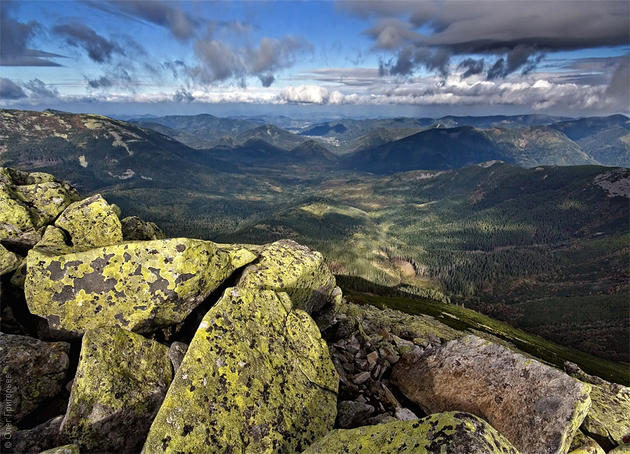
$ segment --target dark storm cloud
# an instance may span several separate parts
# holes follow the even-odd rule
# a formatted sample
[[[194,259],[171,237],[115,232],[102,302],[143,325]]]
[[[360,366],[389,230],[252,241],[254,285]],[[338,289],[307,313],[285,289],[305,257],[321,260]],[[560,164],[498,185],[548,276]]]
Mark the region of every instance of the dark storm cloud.
[[[630,107],[630,92],[629,88],[630,80],[630,54],[626,54],[613,73],[611,81],[606,90],[606,95],[616,101],[627,112]]]
[[[59,64],[49,60],[48,58],[61,56],[56,54],[28,48],[29,41],[41,27],[39,23],[35,21],[30,21],[26,23],[19,22],[10,16],[15,3],[3,0],[0,9],[0,66],[60,66]]]
[[[194,49],[200,64],[189,70],[190,75],[204,83],[209,83],[231,79],[243,81],[246,76],[257,76],[262,82],[271,84],[275,79],[273,73],[279,70],[293,65],[297,56],[302,53],[312,51],[312,45],[299,36],[286,36],[279,39],[263,37],[257,47],[246,47],[234,48],[224,41],[213,39],[200,39],[195,42]]]
[[[260,75],[258,76],[260,80],[263,87],[268,87],[272,85],[275,80],[275,79],[274,75],[270,74],[265,74],[267,75]]]
[[[465,69],[465,71],[462,75],[463,79],[474,75],[483,73],[485,65],[483,59],[476,59],[468,58],[459,63],[458,69]]]
[[[89,87],[95,89],[101,89],[113,87],[123,87],[133,89],[135,83],[131,73],[126,68],[119,64],[106,72],[106,74],[96,78],[90,78],[86,77],[86,80]]]
[[[382,62],[381,69],[385,74],[406,76],[412,74],[416,68],[420,66],[424,67],[428,70],[435,70],[443,75],[447,75],[450,55],[446,49],[438,48],[435,49],[427,47],[417,47],[410,45],[400,50],[395,59],[386,62]]]
[[[165,28],[169,30],[176,39],[183,41],[189,40],[195,36],[197,27],[201,24],[201,21],[196,19],[178,7],[176,2],[159,0],[120,0],[122,1],[111,0],[107,1],[85,0],[84,3],[101,10],[117,15],[121,14],[131,18],[154,24]]]
[[[53,87],[48,86],[41,80],[36,78],[25,83],[24,88],[28,89],[31,93],[31,97],[44,98],[56,98],[59,94],[57,90]]]
[[[9,79],[5,78],[0,78],[0,99],[8,99],[13,100],[27,97],[22,88]]]
[[[99,63],[103,63],[111,60],[115,53],[124,55],[124,50],[115,42],[105,38],[86,25],[77,23],[59,25],[53,27],[52,32],[57,35],[63,37],[68,45],[84,49],[92,60]]]
[[[459,0],[409,2],[339,1],[340,8],[355,15],[376,21],[376,25],[366,30],[366,34],[374,39],[376,48],[404,50],[405,46],[411,45],[418,48],[442,48],[450,55],[487,54],[493,58],[489,71],[489,77],[503,77],[517,70],[528,72],[534,68],[545,52],[630,44],[630,3],[626,1],[604,0],[597,1],[569,0],[530,1],[524,2],[482,0],[475,2]],[[410,53],[406,50],[403,55],[398,54],[399,69],[406,70],[409,62],[415,67],[424,64],[416,58],[406,58]],[[422,34],[418,30],[432,30],[427,34]]]

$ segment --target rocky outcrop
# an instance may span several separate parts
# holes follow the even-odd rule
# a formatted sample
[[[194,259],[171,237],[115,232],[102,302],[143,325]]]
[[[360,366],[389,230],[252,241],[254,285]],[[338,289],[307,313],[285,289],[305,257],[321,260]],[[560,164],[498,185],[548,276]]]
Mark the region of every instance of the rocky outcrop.
[[[331,429],[335,420],[338,379],[330,359],[327,347],[312,319],[302,310],[292,310],[292,302],[285,293],[247,288],[229,288],[201,322],[163,403],[151,427],[144,449],[144,453],[173,452],[215,453],[232,452],[299,452]]]
[[[604,380],[600,378],[585,373],[572,363],[566,363],[565,368],[572,376],[590,385],[592,389],[590,393],[592,404],[582,425],[582,430],[597,441],[603,447],[609,450],[625,443],[630,444],[630,388]]]
[[[305,310],[308,314],[316,312],[332,300],[332,294],[336,286],[334,277],[325,263],[322,254],[290,240],[281,240],[267,246],[260,252],[260,256],[257,262],[246,269],[238,285],[243,288],[256,288],[273,290],[279,292],[287,292],[295,308]]]
[[[64,416],[58,416],[32,428],[15,432],[11,438],[13,451],[17,453],[26,454],[36,454],[48,449],[51,449],[62,444],[60,433],[60,427]]]
[[[375,454],[420,453],[477,454],[518,454],[517,450],[512,446],[508,440],[482,419],[470,414],[459,412],[433,414],[420,420],[410,421],[399,421],[347,430],[334,430],[305,450],[303,454]]]
[[[67,411],[60,429],[63,439],[77,444],[88,452],[138,452],[144,441],[151,422],[165,395],[172,378],[172,370],[168,355],[168,348],[156,342],[118,327],[110,327],[88,330],[83,337],[79,364],[73,384]]]
[[[151,222],[145,221],[136,216],[131,216],[122,219],[121,221],[123,238],[125,241],[140,240],[147,240],[164,239],[165,235],[159,227],[155,223]]]
[[[180,238],[174,239],[127,243],[61,255],[53,255],[37,250],[30,251],[27,258],[27,274],[25,284],[26,301],[31,312],[47,319],[52,329],[72,335],[79,335],[89,328],[116,324],[135,332],[149,332],[158,328],[179,323],[235,270],[230,254],[220,249],[212,242]]]
[[[0,401],[0,416],[4,424],[17,424],[27,415],[37,409],[39,405],[60,392],[64,385],[69,364],[69,354],[70,345],[64,342],[44,342],[30,337],[0,333],[0,375],[3,397]]]
[[[566,453],[590,406],[589,392],[591,387],[572,378],[556,369],[475,336],[467,336],[421,353],[404,355],[393,369],[392,380],[406,396],[430,413],[443,411],[458,410],[473,413],[485,419],[523,453],[539,454]]]
[[[74,250],[83,250],[120,243],[123,239],[122,227],[115,208],[106,201],[102,196],[97,194],[86,199],[73,203],[67,207],[55,222],[55,226],[61,228],[69,234]]]

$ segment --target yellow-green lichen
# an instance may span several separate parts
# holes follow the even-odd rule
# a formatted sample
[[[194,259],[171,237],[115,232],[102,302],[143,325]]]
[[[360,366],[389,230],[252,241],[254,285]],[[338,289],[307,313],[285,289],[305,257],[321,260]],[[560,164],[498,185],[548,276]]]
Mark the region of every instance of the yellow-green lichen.
[[[331,294],[335,286],[335,279],[325,263],[321,253],[313,251],[290,240],[282,240],[266,246],[261,252],[258,262],[246,269],[238,285],[243,288],[258,288],[274,290],[280,292],[286,292],[290,297],[294,307],[302,309],[309,313],[315,312],[322,308],[331,298]]]
[[[396,453],[441,454],[455,453],[462,454],[519,454],[510,442],[485,421],[471,414],[460,412],[449,412],[430,415],[420,420],[398,421],[346,430],[340,429],[334,430],[305,450],[302,454],[392,454]]]
[[[597,439],[612,446],[622,444],[624,437],[630,437],[630,388],[605,382],[599,384],[591,383],[592,390],[590,395],[592,404],[582,425],[582,429],[588,434]]]
[[[149,428],[151,419],[157,410],[172,379],[172,370],[166,346],[118,327],[109,327],[87,330],[83,338],[79,362],[66,413],[60,429],[63,440],[77,444],[83,449],[92,452],[138,452]]]
[[[569,449],[569,454],[605,454],[605,452],[602,448],[597,442],[580,431],[578,431],[574,437],[572,441],[571,445]]]
[[[31,313],[47,318],[50,328],[80,334],[87,329],[100,326],[119,325],[135,332],[148,332],[156,328],[179,323],[234,271],[229,254],[217,248],[213,242],[181,238],[140,242],[132,242],[61,255],[54,255],[38,249],[31,250],[27,257],[27,275],[25,283],[26,300]]]
[[[101,196],[97,194],[87,199],[73,203],[66,208],[56,221],[54,225],[69,233],[74,248],[78,250],[110,245],[123,242],[122,227],[114,208],[105,201]]]
[[[291,309],[291,302],[286,294],[265,290],[228,288],[218,303],[206,314],[197,331],[150,430],[144,449],[146,454],[170,452],[218,453],[233,452],[254,453],[299,452],[315,440],[331,430],[335,420],[338,379],[327,348],[315,324],[305,312]]]
[[[14,253],[8,250],[0,244],[0,276],[11,272],[18,268],[21,262],[21,258]]]
[[[80,454],[80,450],[78,445],[73,444],[69,444],[67,445],[61,446],[43,451],[39,454]]]

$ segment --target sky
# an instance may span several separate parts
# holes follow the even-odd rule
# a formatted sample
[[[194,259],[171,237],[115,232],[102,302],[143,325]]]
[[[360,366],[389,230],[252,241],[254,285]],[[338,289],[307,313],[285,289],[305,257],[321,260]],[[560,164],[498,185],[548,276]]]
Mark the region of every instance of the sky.
[[[537,113],[576,116],[630,113],[630,2],[626,0],[505,0],[215,1],[112,0],[22,1],[0,0],[0,107],[41,110],[46,108],[120,116],[209,113],[232,115],[352,116],[356,117],[470,115]]]

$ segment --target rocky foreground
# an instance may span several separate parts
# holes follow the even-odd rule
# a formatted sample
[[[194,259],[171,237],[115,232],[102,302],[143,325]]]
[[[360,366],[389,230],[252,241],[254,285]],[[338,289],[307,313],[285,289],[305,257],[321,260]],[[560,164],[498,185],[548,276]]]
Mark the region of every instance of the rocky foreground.
[[[564,372],[517,351],[513,346],[483,334],[457,331],[428,316],[415,316],[346,302],[321,254],[287,239],[263,246],[221,244],[186,238],[165,239],[157,225],[132,217],[120,219],[120,210],[97,195],[82,200],[73,188],[50,175],[0,168],[0,274],[2,278],[2,331],[0,335],[2,452],[97,453],[272,453],[574,453],[630,452],[630,389],[586,374],[570,363]]]

